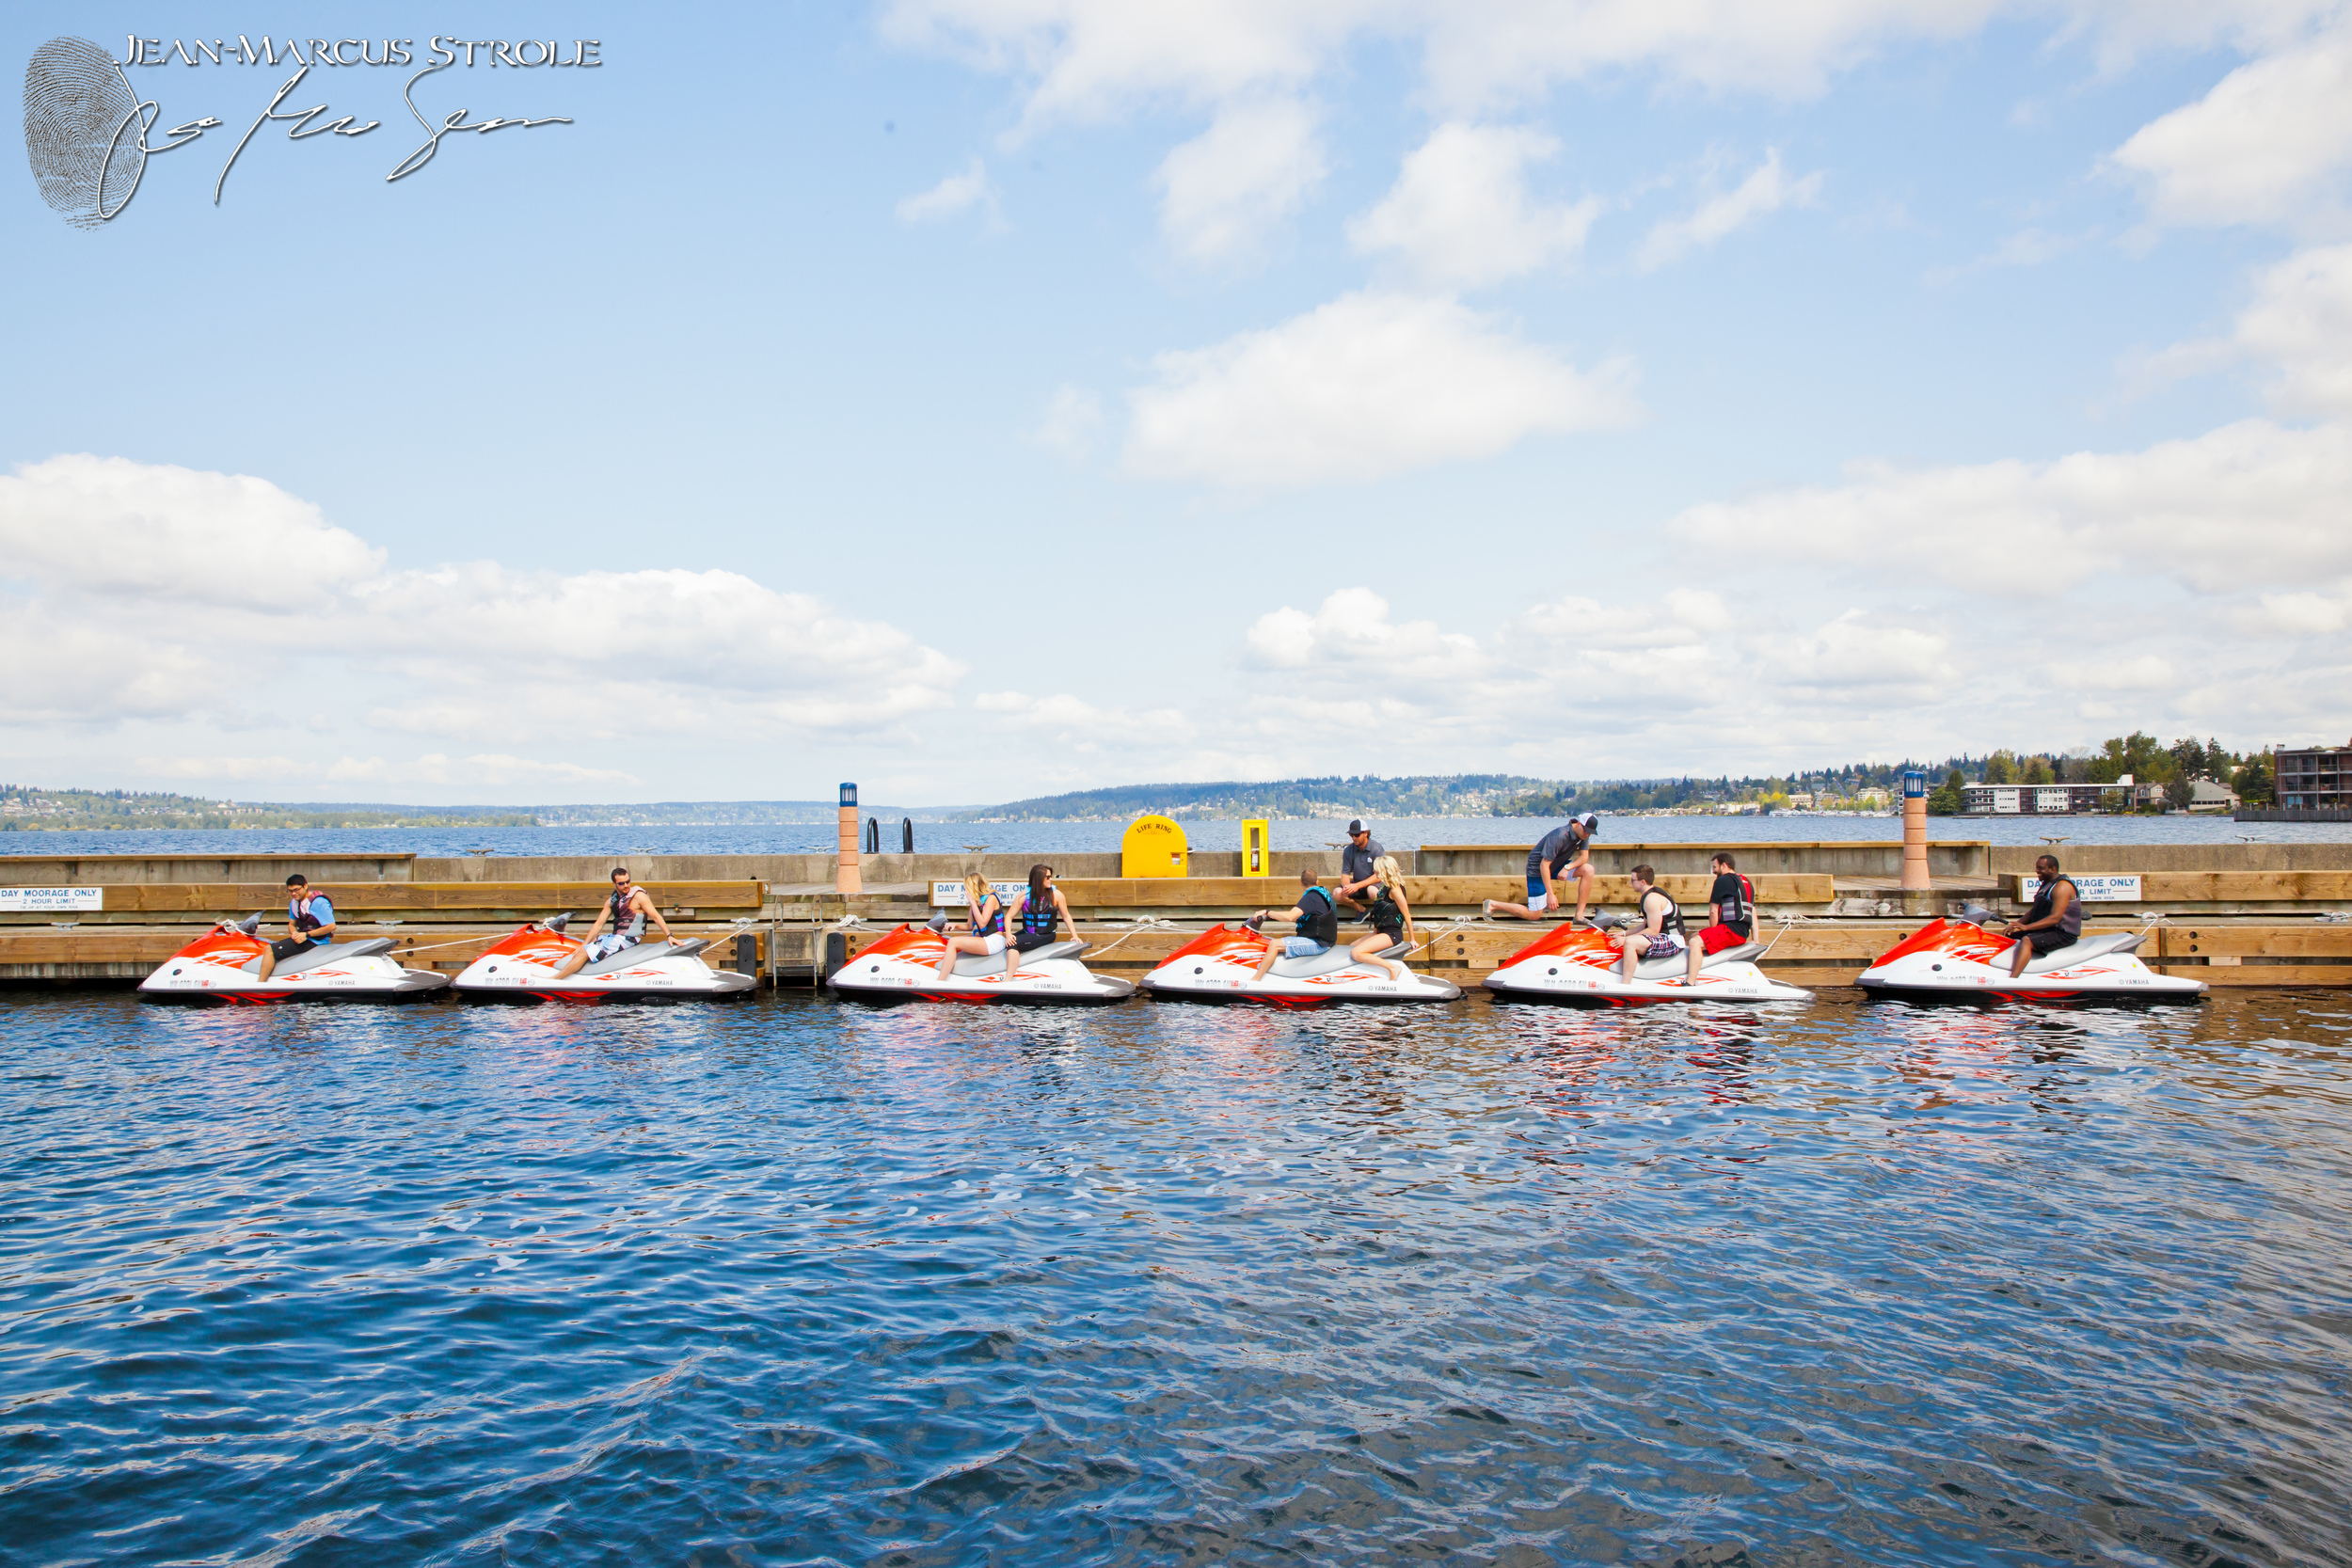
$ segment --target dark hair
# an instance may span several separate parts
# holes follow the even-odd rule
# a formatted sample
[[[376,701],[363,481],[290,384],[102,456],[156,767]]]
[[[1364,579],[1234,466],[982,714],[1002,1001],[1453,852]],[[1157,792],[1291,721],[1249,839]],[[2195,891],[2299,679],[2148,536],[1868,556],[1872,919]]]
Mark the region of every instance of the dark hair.
[[[1656,879],[1655,873],[1650,865],[1645,863],[1633,865],[1630,869],[1629,876],[1642,881],[1655,885]]]
[[[1045,879],[1054,873],[1051,866],[1042,863],[1032,864],[1028,874],[1029,895],[1033,906],[1043,900],[1045,893]]]
[[[615,866],[608,876],[612,877],[631,876],[627,867]]]
[[[285,883],[287,887],[303,886],[308,886],[307,877],[297,872],[288,877]]]
[[[2037,857],[2036,863],[2037,869],[2042,862],[2048,862],[2053,871],[2057,872],[2062,869],[2059,862],[2056,856],[2047,852]]]
[[[1302,867],[1299,873],[1299,879],[1302,887],[1313,887],[1319,885],[1319,877],[1314,869],[1308,867]]]
[[[1732,871],[1737,869],[1736,861],[1731,853],[1724,851],[1717,851],[1711,858]]]

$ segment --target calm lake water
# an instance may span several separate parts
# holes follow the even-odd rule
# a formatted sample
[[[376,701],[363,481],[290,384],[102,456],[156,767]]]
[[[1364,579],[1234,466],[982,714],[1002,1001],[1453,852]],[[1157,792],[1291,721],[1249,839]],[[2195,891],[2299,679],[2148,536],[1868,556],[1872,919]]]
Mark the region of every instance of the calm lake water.
[[[389,852],[448,857],[485,849],[500,855],[713,854],[834,853],[837,828],[828,822],[752,827],[714,826],[314,830],[260,830],[197,832],[15,832],[0,835],[0,857],[110,854],[365,854]],[[2039,847],[2046,835],[2062,835],[2074,844],[2139,844],[2343,842],[2352,838],[2352,824],[2237,824],[2226,816],[2055,817],[1930,819],[1930,838]],[[1901,822],[1895,816],[1822,816],[1603,817],[1603,843],[1746,844],[1901,839]],[[926,853],[952,853],[983,843],[996,852],[1047,855],[1117,851],[1126,824],[1121,820],[914,824],[916,849]],[[1533,844],[1562,818],[1438,817],[1369,820],[1378,841],[1391,849],[1453,844]],[[1334,848],[1344,841],[1344,820],[1280,819],[1269,824],[1273,848],[1285,851]],[[1185,819],[1188,843],[1196,850],[1237,851],[1243,845],[1239,820]],[[883,847],[896,853],[901,842],[898,818],[884,825]]]
[[[798,994],[714,1008],[167,1010],[112,992],[0,992],[7,1224],[0,1227],[0,1537],[10,1563],[637,1562],[977,1564],[1233,1562],[2342,1563],[2352,1560],[2352,998],[2249,993],[2169,1012],[1927,1012],[1836,999],[1762,1015],[1660,1009],[1635,1017],[1488,1006],[1279,1014],[1146,1003],[1073,1013],[859,1007]]]

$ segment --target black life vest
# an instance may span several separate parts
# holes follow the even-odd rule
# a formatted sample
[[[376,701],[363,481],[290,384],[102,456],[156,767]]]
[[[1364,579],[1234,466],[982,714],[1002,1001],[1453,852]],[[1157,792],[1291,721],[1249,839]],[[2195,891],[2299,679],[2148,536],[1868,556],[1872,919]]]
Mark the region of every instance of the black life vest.
[[[1058,918],[1052,888],[1048,886],[1041,899],[1034,889],[1026,896],[1020,917],[1021,930],[1025,935],[1050,935],[1056,927]]]
[[[1680,939],[1686,932],[1677,903],[1654,884],[1643,896],[1639,907],[1645,926],[1648,911],[1647,897],[1654,895],[1667,898],[1669,909],[1660,925],[1660,935],[1671,934]]]
[[[1304,889],[1297,904],[1302,913],[1296,924],[1296,935],[1327,946],[1337,943],[1338,921],[1336,908],[1327,890],[1317,886]]]
[[[1375,882],[1373,887],[1367,911],[1372,925],[1377,930],[1387,933],[1401,931],[1404,924],[1403,911],[1396,902],[1392,892],[1385,882]]]
[[[642,939],[644,927],[644,915],[630,909],[637,889],[633,882],[628,890],[616,889],[607,901],[612,933],[626,942],[634,942]]]
[[[1725,926],[1752,927],[1754,916],[1754,896],[1752,885],[1744,875],[1734,872],[1739,891],[1735,897],[1719,906],[1719,918]]]
[[[2080,889],[2063,873],[2038,883],[2037,894],[2026,917],[2028,922],[2036,922],[2047,918],[2052,911],[2057,883],[2064,882],[2074,894],[2065,913],[2060,919],[2058,928],[2071,936],[2079,937],[2083,914]]]

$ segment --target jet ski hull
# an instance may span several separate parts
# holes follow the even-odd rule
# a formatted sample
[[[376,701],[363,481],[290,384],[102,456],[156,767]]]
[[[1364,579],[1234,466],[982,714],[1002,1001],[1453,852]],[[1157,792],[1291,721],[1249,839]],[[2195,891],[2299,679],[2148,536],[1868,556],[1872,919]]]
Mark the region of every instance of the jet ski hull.
[[[2029,962],[2025,973],[2012,978],[2009,972],[2016,942],[1966,919],[1936,920],[1883,956],[1855,980],[1869,997],[1926,1003],[2077,1004],[2192,1004],[2203,999],[2209,989],[2204,982],[2151,972],[2136,954],[2146,933],[2095,935]]]
[[[1143,979],[1142,985],[1155,999],[1308,1008],[1345,1002],[1377,1005],[1422,1004],[1458,1000],[1463,990],[1452,982],[1422,974],[1397,982],[1380,963],[1353,959],[1344,947],[1311,959],[1280,959],[1263,980],[1256,977],[1256,969],[1269,940],[1246,927],[1219,926],[1177,951]]]
[[[1006,976],[1004,956],[962,955],[944,980],[937,972],[946,939],[929,928],[903,925],[866,949],[833,975],[828,983],[836,993],[856,1001],[886,1005],[918,1001],[981,1005],[1084,1006],[1118,1003],[1135,993],[1135,982],[1093,974],[1076,957],[1086,944],[1063,941],[1020,956],[1012,976]]]
[[[407,969],[385,956],[394,943],[383,939],[332,943],[289,958],[265,982],[259,977],[260,961],[270,946],[244,928],[215,928],[176,953],[141,982],[137,992],[143,999],[162,1003],[221,1006],[264,1006],[294,1002],[401,1002],[434,996],[447,990],[450,977],[431,971]]]
[[[1484,986],[1501,999],[1595,1008],[1722,1003],[1755,1005],[1810,1001],[1813,992],[1769,978],[1754,961],[1763,949],[1752,942],[1708,957],[1695,985],[1689,980],[1686,956],[1641,963],[1630,981],[1621,974],[1622,955],[1597,928],[1571,924],[1560,927],[1520,951],[1485,979]]]
[[[675,944],[657,941],[644,942],[561,978],[556,970],[584,944],[563,935],[559,923],[525,927],[491,947],[456,977],[451,989],[469,1000],[537,1003],[596,1004],[610,1001],[691,1001],[736,998],[756,990],[756,977],[710,968],[698,957],[709,944],[700,938]]]

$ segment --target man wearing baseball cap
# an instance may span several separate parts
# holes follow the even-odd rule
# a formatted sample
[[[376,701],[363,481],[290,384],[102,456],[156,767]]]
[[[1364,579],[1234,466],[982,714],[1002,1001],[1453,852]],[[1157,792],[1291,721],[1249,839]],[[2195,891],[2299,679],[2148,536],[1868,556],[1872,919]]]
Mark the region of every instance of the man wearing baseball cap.
[[[1335,893],[1335,903],[1341,908],[1365,915],[1367,909],[1355,895],[1377,880],[1374,863],[1387,851],[1371,835],[1364,823],[1359,819],[1350,821],[1347,829],[1349,843],[1341,851],[1341,879]]]
[[[1487,918],[1498,915],[1536,921],[1561,902],[1551,886],[1555,879],[1572,879],[1577,886],[1576,918],[1584,918],[1597,879],[1589,861],[1589,842],[1599,831],[1598,816],[1587,812],[1546,835],[1530,852],[1526,869],[1527,902],[1523,906],[1497,900],[1486,900],[1482,911]]]

